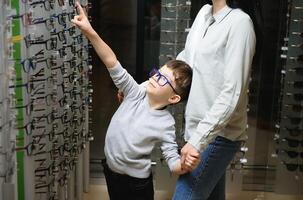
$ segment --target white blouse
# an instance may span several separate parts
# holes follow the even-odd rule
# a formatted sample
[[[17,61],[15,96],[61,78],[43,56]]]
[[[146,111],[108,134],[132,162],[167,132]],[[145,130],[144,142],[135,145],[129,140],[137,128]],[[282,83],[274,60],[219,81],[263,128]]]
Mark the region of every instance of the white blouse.
[[[187,103],[185,117],[186,121],[185,140],[194,146],[200,151],[217,136],[219,135],[231,140],[246,140],[247,114],[246,110],[247,108],[248,97],[247,92],[251,65],[255,49],[256,40],[252,22],[249,16],[240,9],[232,9],[226,6],[219,11],[214,15],[212,15],[212,6],[206,4],[200,10],[191,28],[186,41],[185,48],[176,58],[185,61],[193,68],[193,80],[189,98]]]

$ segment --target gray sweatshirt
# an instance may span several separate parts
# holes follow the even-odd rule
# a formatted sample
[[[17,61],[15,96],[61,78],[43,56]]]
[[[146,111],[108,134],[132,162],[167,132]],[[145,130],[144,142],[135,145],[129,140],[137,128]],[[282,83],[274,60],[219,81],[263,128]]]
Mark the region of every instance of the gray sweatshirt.
[[[108,70],[115,84],[124,94],[124,99],[118,109],[113,116],[107,131],[104,150],[108,166],[115,172],[122,174],[126,174],[133,177],[142,178],[147,178],[151,172],[151,153],[156,143],[160,142],[163,155],[171,171],[179,159],[178,148],[175,138],[175,122],[173,116],[165,109],[161,110],[157,110],[150,108],[145,87],[138,85],[131,75],[117,62],[116,66]]]

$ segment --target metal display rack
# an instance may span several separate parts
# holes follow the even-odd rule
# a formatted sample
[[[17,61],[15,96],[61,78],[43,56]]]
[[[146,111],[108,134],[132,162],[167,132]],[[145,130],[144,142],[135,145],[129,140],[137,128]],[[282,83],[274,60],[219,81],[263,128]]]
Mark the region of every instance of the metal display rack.
[[[9,1],[1,1],[0,4],[0,59],[0,199],[14,199],[15,195],[16,177],[16,172],[15,168],[16,164],[16,158],[13,150],[16,136],[16,130],[12,127],[14,126],[15,118],[14,112],[11,108],[14,104],[14,91],[9,90],[9,85],[13,83],[15,79],[14,70],[13,64],[10,59],[12,58],[12,46],[8,39],[8,38],[12,38],[12,32],[11,28],[12,24],[10,21],[6,21],[6,16],[10,11],[10,6],[11,6]]]
[[[303,70],[303,48],[302,50],[303,39],[302,35],[303,29],[303,2],[298,0],[288,0],[288,8],[286,28],[286,36],[284,39],[284,44],[281,49],[283,52],[280,57],[284,62],[284,66],[282,70],[281,91],[281,107],[280,122],[278,126],[278,134],[276,134],[275,139],[277,142],[277,156],[279,160],[279,164],[277,166],[277,175],[276,187],[277,191],[284,193],[303,194],[302,186],[303,182],[302,180],[303,176],[303,159],[302,155],[303,147],[302,135],[303,133],[302,112],[303,92],[302,88],[303,78],[302,74]],[[285,185],[286,182],[289,186]]]

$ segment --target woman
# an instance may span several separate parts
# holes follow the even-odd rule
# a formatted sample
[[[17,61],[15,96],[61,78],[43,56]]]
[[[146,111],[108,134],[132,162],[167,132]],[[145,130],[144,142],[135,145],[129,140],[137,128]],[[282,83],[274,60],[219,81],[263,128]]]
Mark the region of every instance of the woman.
[[[237,151],[239,150],[241,143],[247,139],[245,131],[247,124],[247,115],[246,110],[248,99],[247,91],[249,80],[250,69],[255,50],[256,41],[253,22],[249,16],[243,10],[235,8],[240,5],[234,0],[212,0],[212,5],[207,4],[201,8],[194,22],[188,35],[184,50],[178,55],[177,59],[186,61],[193,69],[193,80],[189,98],[187,103],[185,117],[185,141],[187,142],[181,151],[182,159],[182,167],[191,171],[196,158],[196,154],[200,155],[200,163],[193,171],[179,177],[173,199],[178,200],[196,199],[203,200],[208,199],[221,200],[225,199],[225,170]]]

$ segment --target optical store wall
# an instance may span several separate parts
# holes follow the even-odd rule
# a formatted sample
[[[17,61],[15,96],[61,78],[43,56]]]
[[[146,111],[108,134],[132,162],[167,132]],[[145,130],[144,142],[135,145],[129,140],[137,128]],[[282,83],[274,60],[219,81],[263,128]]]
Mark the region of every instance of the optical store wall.
[[[107,126],[118,104],[116,100],[116,89],[102,64],[93,53],[90,58],[91,47],[88,42],[69,21],[75,15],[74,0],[0,0],[0,200],[27,200],[62,199],[83,200],[83,193],[94,194],[100,199],[106,199],[99,193],[91,189],[92,184],[106,188],[101,163],[104,157],[103,148]],[[302,60],[303,4],[302,0],[246,0],[257,15],[257,21],[264,21],[259,31],[262,36],[253,65],[249,93],[248,120],[248,140],[238,153],[226,171],[226,186],[227,200],[303,200],[302,149]],[[91,12],[93,26],[111,46],[127,70],[140,82],[145,80],[150,69],[161,65],[167,60],[174,58],[182,50],[191,24],[200,8],[211,0],[91,0],[92,6],[85,0],[80,3]],[[170,199],[177,178],[170,174],[166,164],[162,159],[160,151],[156,151],[153,155],[156,200]],[[177,136],[178,142],[182,146],[183,112],[183,105],[171,110],[176,118],[178,131]],[[163,191],[168,194],[165,198],[157,198],[158,191]],[[93,75],[91,63],[95,66]],[[94,92],[94,100],[92,103],[92,92]]]
[[[89,155],[88,149],[89,143],[93,138],[89,129],[90,118],[89,114],[92,90],[90,75],[92,67],[89,53],[90,45],[87,40],[70,21],[76,13],[74,0],[0,0],[0,7],[0,154],[0,200],[21,200],[82,199],[82,193],[88,190],[88,183],[89,171],[88,164]],[[87,0],[81,0],[81,5],[88,11],[90,5]]]

